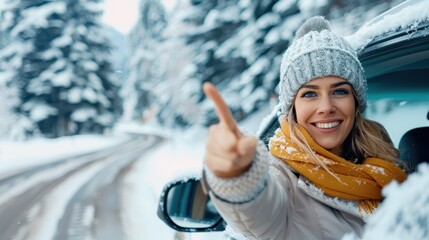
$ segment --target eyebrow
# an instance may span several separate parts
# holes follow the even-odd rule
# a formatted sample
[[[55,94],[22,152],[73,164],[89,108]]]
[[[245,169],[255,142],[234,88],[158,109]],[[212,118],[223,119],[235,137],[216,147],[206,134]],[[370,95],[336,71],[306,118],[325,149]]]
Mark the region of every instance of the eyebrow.
[[[337,83],[331,84],[331,88],[335,88],[343,85],[348,85],[352,86],[351,85],[350,83],[346,81],[341,81],[343,82],[339,82]],[[306,84],[301,87],[302,88],[317,89],[319,89],[319,86],[316,85]]]

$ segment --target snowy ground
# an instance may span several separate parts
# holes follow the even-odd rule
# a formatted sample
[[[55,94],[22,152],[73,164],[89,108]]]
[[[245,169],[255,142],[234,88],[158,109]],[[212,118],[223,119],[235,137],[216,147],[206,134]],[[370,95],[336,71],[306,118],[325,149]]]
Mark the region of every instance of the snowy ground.
[[[39,138],[27,141],[14,141],[0,140],[0,175],[3,177],[18,170],[40,164],[55,161],[61,158],[87,153],[112,146],[124,141],[128,138],[126,135],[120,134],[122,135],[101,136],[93,135],[82,135],[52,139]]]

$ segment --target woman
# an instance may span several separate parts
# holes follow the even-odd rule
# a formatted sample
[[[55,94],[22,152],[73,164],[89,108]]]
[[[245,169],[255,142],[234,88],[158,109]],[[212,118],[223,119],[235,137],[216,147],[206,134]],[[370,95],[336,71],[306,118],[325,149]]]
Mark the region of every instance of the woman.
[[[250,239],[339,239],[349,231],[361,235],[366,217],[376,209],[382,198],[381,189],[392,180],[403,182],[407,176],[399,166],[398,154],[385,130],[381,125],[366,119],[362,115],[366,105],[366,82],[361,65],[354,51],[344,38],[330,31],[328,22],[323,17],[313,17],[305,22],[298,30],[294,41],[283,56],[280,74],[280,100],[284,115],[279,118],[281,126],[270,140],[269,150],[253,136],[243,135],[239,130],[228,108],[215,88],[210,84],[203,85],[206,95],[214,102],[217,114],[220,120],[219,124],[210,127],[206,148],[205,165],[203,181],[206,185],[217,208],[230,227]]]

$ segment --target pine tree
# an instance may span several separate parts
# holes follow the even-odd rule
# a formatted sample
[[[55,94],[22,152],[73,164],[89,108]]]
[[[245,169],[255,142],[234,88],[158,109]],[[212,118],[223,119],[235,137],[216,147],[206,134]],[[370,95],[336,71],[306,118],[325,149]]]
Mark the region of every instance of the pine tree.
[[[241,71],[239,60],[232,63],[218,57],[215,53],[219,46],[243,24],[238,15],[237,1],[214,1],[180,0],[168,19],[168,25],[164,33],[166,39],[163,44],[163,63],[165,73],[163,80],[167,82],[161,90],[157,89],[157,94],[162,94],[158,115],[158,120],[165,125],[185,127],[202,121],[201,114],[202,108],[198,105],[204,98],[201,89],[202,83],[208,81],[220,83],[231,76],[236,75]]]
[[[193,50],[195,57],[187,69],[194,69],[193,76],[199,80],[199,84],[209,81],[217,85],[223,94],[236,119],[240,120],[258,108],[258,103],[266,102],[276,85],[272,79],[277,79],[278,75],[272,71],[278,60],[276,56],[281,54],[275,44],[282,44],[282,51],[288,40],[280,39],[275,40],[280,42],[268,43],[264,40],[265,36],[274,26],[280,22],[280,13],[273,13],[277,0],[253,1],[219,1],[190,1],[194,9],[191,13],[198,17],[188,17],[188,19],[194,20],[195,30],[191,31],[185,35],[187,45]],[[204,103],[203,110],[205,117],[205,125],[217,121],[212,105]],[[200,91],[198,102],[205,102],[205,97]]]
[[[288,1],[266,0],[257,2],[249,1],[242,5],[242,13],[246,18],[247,24],[241,29],[237,35],[231,37],[228,41],[235,42],[242,42],[245,44],[232,45],[231,47],[225,44],[222,51],[227,53],[227,58],[233,59],[241,57],[246,64],[246,69],[240,73],[237,82],[228,90],[237,94],[240,104],[239,108],[244,117],[258,109],[272,97],[276,97],[276,88],[279,78],[279,71],[282,54],[285,50],[293,38],[293,34],[299,26],[305,20],[301,15],[296,1]]]
[[[151,99],[158,99],[158,118],[163,124],[185,126],[196,123],[210,124],[218,121],[213,109],[213,105],[208,102],[201,90],[202,84],[207,81],[215,83],[227,102],[237,120],[242,120],[269,102],[276,102],[278,92],[276,88],[279,82],[279,72],[282,55],[293,39],[295,32],[304,20],[314,15],[324,15],[329,19],[337,18],[341,14],[350,16],[350,10],[369,1],[319,1],[315,3],[311,0],[263,0],[259,1],[225,0],[204,1],[200,0],[178,0],[178,5],[168,17],[168,24],[164,33],[165,38],[162,43],[163,54],[160,55],[161,62],[157,65],[163,74],[155,81],[164,83],[164,88],[153,84],[150,88],[146,88]],[[174,28],[178,33],[173,33]]]
[[[145,112],[149,112],[156,105],[157,99],[155,88],[161,82],[162,74],[159,68],[159,62],[158,58],[160,54],[161,44],[163,40],[162,33],[166,23],[164,8],[158,0],[141,0],[139,7],[139,18],[137,23],[131,31],[129,35],[130,54],[129,69],[128,77],[122,91],[124,99],[124,120],[140,119],[144,118]]]
[[[38,130],[32,121],[25,116],[15,113],[14,109],[17,105],[19,103],[19,99],[15,88],[2,85],[0,85],[0,116],[2,116],[2,121],[0,121],[0,139],[25,140],[31,135],[37,134]]]
[[[16,86],[20,92],[21,103],[17,109],[20,113],[24,114],[37,123],[41,131],[45,136],[54,137],[86,132],[101,132],[112,124],[116,116],[119,107],[116,84],[112,78],[109,55],[110,45],[99,21],[101,10],[98,0],[63,0],[59,1],[39,0],[8,0],[1,10],[1,17],[4,22],[1,26],[1,30],[10,34],[11,41],[1,53],[2,61],[7,63],[1,69],[9,69],[7,84]]]
[[[193,48],[187,42],[186,36],[193,32],[197,23],[203,20],[205,12],[193,7],[189,1],[177,1],[175,9],[173,9],[168,17],[168,24],[163,31],[163,35],[164,39],[160,47],[160,54],[158,58],[158,64],[162,79],[162,84],[158,84],[152,91],[157,98],[156,107],[158,109],[157,120],[162,124],[169,127],[185,127],[198,122],[201,115],[201,108],[198,104],[201,97],[201,81],[196,76],[194,66],[190,64],[197,54],[193,52]]]

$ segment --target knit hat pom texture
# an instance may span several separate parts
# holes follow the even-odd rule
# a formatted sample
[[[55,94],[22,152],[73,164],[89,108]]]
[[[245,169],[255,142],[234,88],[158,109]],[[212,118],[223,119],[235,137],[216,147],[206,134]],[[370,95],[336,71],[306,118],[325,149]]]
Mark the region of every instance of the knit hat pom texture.
[[[302,37],[306,34],[312,31],[321,32],[319,31],[326,30],[331,30],[330,23],[324,18],[320,16],[315,16],[305,21],[297,31],[295,35],[295,39],[298,39]]]

